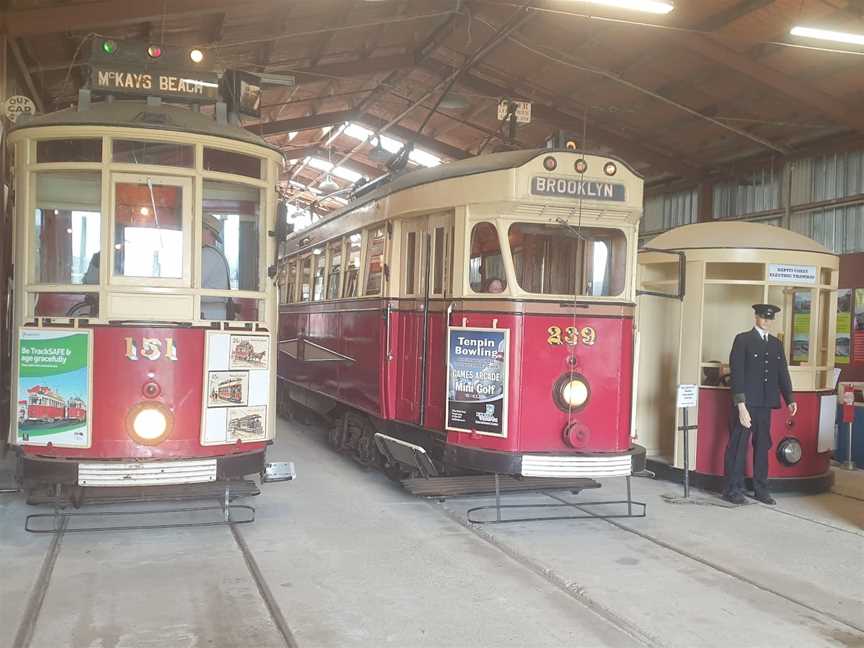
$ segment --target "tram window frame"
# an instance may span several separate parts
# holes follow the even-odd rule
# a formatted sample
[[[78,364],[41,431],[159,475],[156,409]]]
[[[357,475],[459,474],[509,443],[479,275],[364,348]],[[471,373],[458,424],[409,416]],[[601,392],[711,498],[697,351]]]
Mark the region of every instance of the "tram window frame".
[[[342,298],[347,299],[357,298],[359,295],[359,289],[363,275],[363,261],[365,238],[365,233],[362,231],[356,231],[344,236],[344,246],[345,256],[342,286]],[[357,266],[353,270],[350,266],[352,254],[352,245],[355,241],[355,238],[359,239],[359,244],[356,250],[356,254]]]
[[[363,280],[363,297],[370,297],[379,296],[383,294],[386,277],[387,226],[383,223],[365,229],[363,257],[364,261],[362,265],[365,270]],[[380,233],[380,251],[375,252],[375,256],[380,256],[380,268],[374,274],[371,270],[373,260],[372,256],[373,234],[377,239],[373,242],[377,244]],[[375,292],[370,291],[370,281],[372,280],[373,274],[380,278]]]
[[[197,169],[196,158],[196,145],[194,144],[155,139],[129,139],[121,137],[113,137],[110,141],[110,162],[117,165],[126,164],[136,166],[172,167],[186,169]],[[142,147],[144,155],[148,154],[148,147],[152,149],[158,153],[158,147],[175,147],[178,163],[149,160],[138,161],[133,159],[118,159],[118,144],[134,144]],[[134,148],[130,148],[129,154],[134,156],[135,152]]]
[[[328,268],[327,265],[327,253],[328,251],[326,247],[317,247],[312,253],[313,260],[312,275],[312,296],[311,301],[316,302],[323,301],[326,296],[326,284]],[[320,292],[317,290],[320,286]],[[321,251],[316,254],[319,249]]]
[[[507,238],[516,284],[522,292],[539,296],[573,296],[604,299],[619,299],[627,293],[627,285],[629,240],[625,230],[615,227],[584,227],[572,236],[553,237],[551,227],[563,228],[563,225],[516,220],[508,225]],[[573,290],[558,291],[553,289],[553,281],[567,274],[559,272],[546,272],[546,260],[556,253],[549,248],[549,241],[554,238],[558,242],[576,240],[576,248],[571,261],[573,274]],[[528,253],[514,247],[518,235],[526,238],[531,235],[530,228],[546,229],[548,233],[532,235],[544,239],[542,253]],[[595,282],[597,275],[596,252],[598,244],[604,244],[606,252],[601,287],[609,288],[598,294]],[[540,285],[525,284],[528,279],[535,283],[537,279],[536,267],[539,262],[540,268],[539,275]],[[533,269],[533,277],[526,277],[524,268]],[[591,253],[587,253],[587,245],[591,243]],[[526,258],[531,265],[523,266]],[[562,234],[570,231],[562,229]],[[530,230],[524,233],[521,229]]]
[[[417,279],[417,261],[419,257],[417,248],[418,246],[418,232],[415,228],[406,232],[405,245],[405,259],[404,263],[405,271],[405,287],[404,291],[406,296],[415,296],[420,290],[419,286],[414,284],[420,283]]]
[[[102,171],[89,169],[71,170],[39,171],[33,174],[33,194],[31,207],[30,238],[31,261],[30,265],[31,283],[38,285],[77,286],[76,290],[88,291],[87,286],[93,286],[89,290],[98,290],[100,282],[100,271],[96,265],[96,281],[89,281],[87,276],[93,268],[93,261],[96,253],[101,253],[105,222],[102,198],[105,179]],[[72,217],[76,212],[84,214],[95,214],[93,219],[97,225],[97,241],[94,252],[87,261],[87,267],[83,273],[78,269],[82,281],[73,281],[74,269],[70,267],[70,281],[42,280],[43,253],[40,238],[41,229],[37,227],[37,219],[48,210],[53,210],[58,217],[60,211],[69,212],[70,226],[66,231],[75,236],[69,229],[73,229]],[[71,200],[64,193],[64,187],[51,188],[58,194],[41,195],[40,180],[52,178],[61,183],[65,180],[68,185],[75,177],[73,190],[76,194]],[[75,204],[75,200],[81,200],[76,189],[82,185],[81,180],[82,176],[88,176],[87,181],[96,187],[96,201],[86,201]]]
[[[448,229],[445,225],[433,225],[432,230],[432,283],[430,294],[436,296],[443,296],[446,288],[446,271],[447,251]]]
[[[280,288],[279,295],[281,304],[287,304],[294,303],[296,294],[296,290],[298,283],[298,270],[297,259],[291,257],[284,265],[284,269],[283,284]],[[293,280],[292,277],[292,270],[293,272]]]
[[[345,263],[344,253],[345,247],[345,241],[341,236],[338,240],[331,241],[327,244],[328,248],[328,265],[325,290],[325,301],[332,301],[340,298],[340,293],[342,286],[342,279]],[[339,261],[338,270],[334,273],[333,267],[333,258],[337,247],[338,249]],[[336,278],[335,291],[334,290],[334,274]]]
[[[508,273],[504,255],[505,248],[501,244],[500,231],[494,222],[486,220],[476,222],[472,225],[469,238],[467,271],[466,275],[468,286],[473,293],[483,295],[507,293],[509,285]],[[497,254],[475,255],[475,237],[480,227],[488,227],[492,229],[497,250]],[[500,274],[490,277],[483,276],[484,258],[498,256],[500,260]],[[480,283],[471,281],[473,259],[481,259],[477,265],[477,272],[480,276]],[[501,282],[503,288],[498,291],[488,290],[495,280]]]
[[[258,180],[262,179],[265,167],[263,158],[221,148],[203,145],[202,150],[201,170],[205,173],[212,173],[225,174]],[[250,164],[257,161],[257,170],[252,173],[251,166],[248,170],[244,168],[244,164]],[[228,166],[218,167],[222,157]],[[237,163],[231,167],[230,162],[233,159]]]
[[[33,151],[33,159],[35,164],[101,164],[103,159],[103,139],[99,137],[70,137],[66,138],[48,138],[35,140]],[[76,157],[76,155],[64,155],[63,153],[70,149],[75,149],[76,144],[85,144],[84,153],[90,152],[92,157]],[[52,154],[52,145],[59,147],[59,154]],[[42,159],[43,153],[52,159]]]

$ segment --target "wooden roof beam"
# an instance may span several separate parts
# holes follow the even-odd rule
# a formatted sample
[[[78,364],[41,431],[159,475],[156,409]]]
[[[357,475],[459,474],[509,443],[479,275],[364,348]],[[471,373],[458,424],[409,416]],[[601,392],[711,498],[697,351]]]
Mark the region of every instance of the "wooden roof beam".
[[[246,129],[258,135],[265,136],[289,132],[307,130],[335,125],[355,118],[354,111],[346,110],[303,116],[305,117],[292,118],[260,123],[247,126]]]
[[[460,148],[450,145],[427,135],[419,134],[409,128],[396,124],[387,129],[386,134],[405,141],[413,140],[418,147],[430,152],[454,159],[463,159],[470,157],[469,153]],[[373,129],[378,129],[387,124],[388,120],[366,113],[355,116],[354,121]]]
[[[414,55],[409,53],[377,57],[332,64],[319,65],[301,69],[293,69],[286,73],[295,75],[298,85],[327,80],[332,80],[333,77],[346,78],[376,74],[400,69],[409,68],[414,65]],[[279,66],[273,66],[273,71],[278,71]]]
[[[864,131],[864,114],[851,110],[842,104],[840,100],[799,79],[792,78],[777,70],[760,63],[721,44],[711,37],[698,34],[681,33],[678,40],[683,46],[707,59],[736,71],[816,111],[829,117],[836,122],[857,131]]]

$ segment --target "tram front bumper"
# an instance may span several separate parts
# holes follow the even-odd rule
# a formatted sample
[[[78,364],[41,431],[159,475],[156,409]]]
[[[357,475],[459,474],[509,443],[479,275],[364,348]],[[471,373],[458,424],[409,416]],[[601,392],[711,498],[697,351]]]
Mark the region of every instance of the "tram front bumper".
[[[20,452],[17,464],[17,480],[26,488],[42,484],[56,484],[91,487],[176,485],[213,482],[219,480],[240,479],[248,475],[265,472],[264,450],[227,456],[185,459],[136,461],[120,460],[84,461],[73,459],[34,457]]]
[[[589,478],[623,476],[628,476],[642,472],[645,468],[646,458],[646,450],[643,446],[634,445],[625,453],[511,453],[470,448],[448,444],[445,450],[445,462],[465,468],[491,473],[538,477],[563,478]]]

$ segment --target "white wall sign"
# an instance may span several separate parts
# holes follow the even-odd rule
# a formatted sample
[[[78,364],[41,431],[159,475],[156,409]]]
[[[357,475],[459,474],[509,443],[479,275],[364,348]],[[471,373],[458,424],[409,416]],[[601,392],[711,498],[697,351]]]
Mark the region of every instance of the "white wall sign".
[[[786,283],[800,285],[817,283],[817,270],[816,266],[781,264],[768,264],[768,283]]]
[[[676,407],[683,408],[695,407],[698,402],[698,386],[694,384],[683,384],[678,385],[677,394],[677,402]]]
[[[509,109],[511,104],[515,104],[516,108],[515,113],[517,123],[522,123],[526,124],[531,122],[531,103],[529,102],[515,101],[507,99],[500,99],[498,106],[498,120],[504,120],[508,115]]]
[[[3,108],[5,116],[12,122],[16,122],[19,116],[23,114],[34,115],[36,111],[35,103],[28,97],[21,95],[16,95],[8,98],[4,103]]]

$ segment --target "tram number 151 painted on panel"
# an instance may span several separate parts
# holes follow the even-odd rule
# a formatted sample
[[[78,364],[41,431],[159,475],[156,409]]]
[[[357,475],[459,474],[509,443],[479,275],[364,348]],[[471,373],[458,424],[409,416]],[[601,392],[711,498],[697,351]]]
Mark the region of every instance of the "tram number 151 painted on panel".
[[[578,327],[567,327],[563,329],[557,326],[551,326],[546,330],[549,335],[547,339],[548,344],[554,346],[565,344],[572,346],[576,346],[581,339],[582,344],[589,346],[594,346],[598,335],[593,327],[585,327],[580,330]]]

